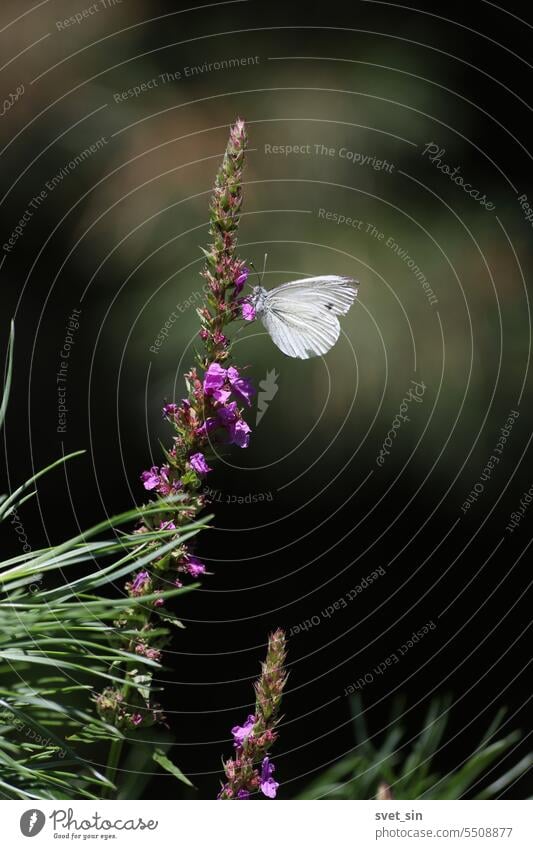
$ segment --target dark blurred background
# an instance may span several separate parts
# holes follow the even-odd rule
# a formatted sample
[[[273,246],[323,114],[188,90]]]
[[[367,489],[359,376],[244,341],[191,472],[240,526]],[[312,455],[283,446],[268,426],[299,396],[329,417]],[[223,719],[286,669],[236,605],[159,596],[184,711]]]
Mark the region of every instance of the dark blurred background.
[[[353,745],[346,688],[392,656],[409,637],[432,621],[437,626],[361,691],[372,734],[383,728],[394,693],[407,695],[406,728],[417,730],[433,694],[452,693],[451,740],[439,755],[442,771],[456,769],[499,707],[508,706],[507,729],[522,728],[525,736],[513,759],[530,750],[530,512],[510,531],[510,517],[531,485],[530,322],[531,225],[525,204],[531,202],[531,22],[519,3],[421,4],[419,11],[395,3],[309,4],[226,2],[191,8],[157,0],[107,1],[75,23],[64,21],[90,7],[82,2],[27,3],[4,0],[0,13],[4,112],[0,121],[1,335],[4,346],[11,316],[16,322],[15,383],[4,440],[4,488],[13,486],[66,451],[83,448],[88,452],[41,482],[38,498],[19,512],[32,548],[56,541],[143,500],[139,473],[161,457],[159,443],[171,439],[159,408],[183,392],[182,374],[193,360],[209,194],[232,120],[239,114],[247,120],[250,146],[240,235],[241,255],[260,269],[267,251],[266,286],[304,275],[348,274],[360,280],[360,298],[343,322],[340,343],[322,360],[290,361],[252,324],[240,336],[234,355],[258,384],[274,369],[278,388],[246,451],[235,448],[209,477],[215,493],[216,529],[203,535],[198,547],[213,573],[177,607],[188,629],[178,634],[164,674],[164,702],[175,738],[173,758],[207,798],[217,794],[221,756],[231,753],[230,728],[251,712],[252,686],[270,628],[293,629],[289,647],[290,678],[276,760],[285,799]],[[65,421],[58,421],[57,379],[68,319],[81,310],[67,367]],[[413,380],[425,387],[420,403],[412,402],[382,467],[376,459]],[[385,573],[332,616],[321,614],[380,566]],[[176,791],[173,778],[158,776],[144,794],[163,798]],[[518,414],[492,470],[485,470],[512,410]],[[533,793],[530,774],[507,793],[517,799]],[[150,350],[173,310],[179,314],[162,346]],[[9,525],[3,532],[3,551],[18,554],[18,540]],[[474,197],[451,179],[456,165]],[[296,626],[316,617],[320,623],[296,633]]]

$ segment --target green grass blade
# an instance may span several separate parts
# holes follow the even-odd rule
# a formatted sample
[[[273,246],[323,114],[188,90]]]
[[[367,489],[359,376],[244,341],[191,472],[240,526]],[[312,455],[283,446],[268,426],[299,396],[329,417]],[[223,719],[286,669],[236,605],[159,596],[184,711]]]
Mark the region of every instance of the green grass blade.
[[[15,329],[14,322],[11,320],[10,334],[8,343],[7,356],[6,376],[5,378],[1,405],[0,406],[0,429],[2,428],[4,423],[8,405],[11,388],[13,369],[14,341],[15,335]]]
[[[84,454],[85,450],[80,450],[69,454],[59,458],[51,464],[38,472],[26,481],[13,492],[9,497],[4,500],[0,506],[0,522],[6,519],[15,508],[21,501],[21,495],[27,491],[34,483],[46,474],[58,466],[63,465],[69,460],[77,456]]]
[[[190,787],[195,787],[192,783],[183,773],[164,753],[161,749],[156,749],[152,756],[154,761],[165,770],[175,776],[180,781]]]

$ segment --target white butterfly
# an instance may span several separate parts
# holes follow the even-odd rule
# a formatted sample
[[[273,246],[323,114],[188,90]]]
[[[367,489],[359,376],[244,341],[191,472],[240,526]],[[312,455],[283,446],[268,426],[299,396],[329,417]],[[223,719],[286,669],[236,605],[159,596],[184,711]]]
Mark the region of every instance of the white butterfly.
[[[260,286],[255,286],[249,299],[256,312],[276,346],[287,356],[305,359],[327,353],[337,341],[340,333],[340,325],[337,316],[347,313],[358,293],[357,281],[351,278],[332,275],[326,275],[289,282],[269,291]]]

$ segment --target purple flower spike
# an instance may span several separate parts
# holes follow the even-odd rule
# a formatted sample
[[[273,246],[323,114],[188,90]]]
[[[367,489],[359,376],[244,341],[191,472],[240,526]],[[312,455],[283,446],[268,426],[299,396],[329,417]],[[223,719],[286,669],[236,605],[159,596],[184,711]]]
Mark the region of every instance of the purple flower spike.
[[[189,461],[191,466],[197,473],[201,475],[206,474],[212,470],[208,465],[206,461],[205,457],[202,452],[198,452],[190,456]]]
[[[276,798],[277,790],[280,784],[271,777],[276,767],[270,761],[268,757],[264,757],[262,764],[261,779],[260,788],[263,794],[268,798]]]
[[[144,471],[141,475],[141,480],[146,490],[153,490],[160,484],[159,469],[157,466],[152,466],[150,470]]]
[[[236,726],[231,729],[231,732],[234,738],[234,743],[235,747],[241,747],[252,732],[256,719],[254,715],[249,715],[243,726]]]
[[[236,798],[239,799],[249,799],[250,795],[250,793],[246,790],[241,788],[238,792]]]
[[[234,282],[236,293],[239,294],[242,290],[242,289],[246,282],[249,275],[249,269],[246,267],[244,267],[241,273],[237,277]]]
[[[134,726],[137,726],[142,723],[142,715],[138,713],[131,715],[131,721]]]
[[[230,367],[228,370],[228,378],[233,392],[245,401],[250,407],[252,396],[256,393],[250,380],[247,379],[240,376],[239,371],[234,367]]]
[[[256,313],[255,309],[252,304],[245,300],[242,306],[242,318],[247,321],[253,321],[256,317]]]

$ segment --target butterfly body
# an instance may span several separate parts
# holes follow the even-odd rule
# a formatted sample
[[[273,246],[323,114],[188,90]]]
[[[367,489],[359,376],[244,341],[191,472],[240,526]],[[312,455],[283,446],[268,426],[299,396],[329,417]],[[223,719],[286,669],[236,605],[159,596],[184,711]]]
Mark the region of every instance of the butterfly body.
[[[253,288],[252,294],[250,299],[254,307],[257,317],[261,318],[264,312],[265,308],[265,303],[268,297],[268,291],[261,286],[257,286]]]
[[[340,325],[337,316],[347,313],[358,292],[357,282],[353,278],[327,275],[289,282],[269,291],[260,286],[254,287],[250,300],[257,317],[261,319],[267,331],[278,348],[288,356],[305,359],[327,353],[336,342],[340,333]]]

